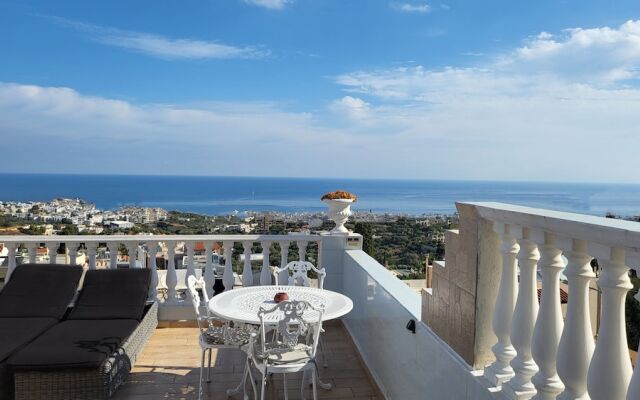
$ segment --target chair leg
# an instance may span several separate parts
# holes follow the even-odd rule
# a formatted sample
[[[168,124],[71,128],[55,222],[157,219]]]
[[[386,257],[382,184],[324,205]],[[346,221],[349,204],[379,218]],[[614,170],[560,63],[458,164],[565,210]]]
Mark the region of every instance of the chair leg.
[[[266,381],[268,377],[268,375],[265,369],[265,372],[263,376],[262,377],[261,397],[261,400],[265,400],[266,396]]]
[[[327,369],[328,365],[325,352],[322,338],[320,336],[319,340],[318,345],[322,358],[323,363],[323,367]]]
[[[254,394],[254,400],[258,400],[258,395],[256,383],[254,379],[253,374],[251,370],[251,364],[248,358],[246,363],[247,373],[251,382],[252,387]],[[245,396],[245,400],[249,400],[247,396]]]
[[[284,399],[287,400],[288,400],[288,394],[287,377],[287,373],[283,374],[283,379],[284,395]]]
[[[206,349],[202,349],[201,360],[200,376],[199,381],[199,393],[198,398],[201,399],[203,392],[203,385],[202,385],[204,369],[204,362]]]
[[[316,368],[318,367],[314,365],[314,370],[312,374],[312,386],[313,396],[313,400],[317,400],[317,396],[316,377],[317,373]]]
[[[211,368],[212,350],[210,347],[208,350],[208,363],[207,374],[207,378],[206,382],[211,382],[210,376]]]

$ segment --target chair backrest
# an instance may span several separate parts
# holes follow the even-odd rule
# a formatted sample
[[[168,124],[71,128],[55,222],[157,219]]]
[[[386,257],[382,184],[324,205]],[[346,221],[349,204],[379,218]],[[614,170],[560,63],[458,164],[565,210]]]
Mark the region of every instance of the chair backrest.
[[[286,283],[290,286],[300,286],[311,287],[311,281],[309,277],[309,272],[313,271],[317,274],[318,280],[318,288],[323,289],[323,285],[326,272],[324,268],[317,269],[311,262],[305,261],[291,261],[283,268],[275,268],[274,273],[275,281],[277,285],[285,283],[279,281],[280,272],[287,270],[288,282]]]
[[[204,323],[204,317],[201,313],[201,302],[200,295],[197,289],[198,287],[202,288],[206,287],[203,277],[198,278],[192,274],[187,277],[187,285],[195,312],[198,325],[201,331],[205,331],[208,327],[208,323]],[[202,290],[203,299],[205,303],[206,313],[206,317],[210,317],[208,306],[209,299],[206,290]]]
[[[261,340],[262,352],[264,359],[268,359],[270,354],[275,354],[295,349],[302,340],[306,346],[308,355],[312,358],[315,357],[320,333],[322,329],[322,319],[324,310],[321,308],[317,308],[306,301],[300,301],[293,300],[281,302],[274,307],[268,310],[261,307],[258,313],[261,323]],[[275,335],[268,335],[271,341],[267,341],[267,329],[272,327],[271,323],[275,320],[279,321],[275,327]]]

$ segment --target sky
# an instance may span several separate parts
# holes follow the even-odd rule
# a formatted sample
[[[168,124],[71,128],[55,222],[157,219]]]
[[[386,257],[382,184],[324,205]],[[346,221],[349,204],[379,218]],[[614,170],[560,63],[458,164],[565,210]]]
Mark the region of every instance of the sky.
[[[640,183],[640,4],[636,1],[486,1],[278,0],[56,1],[0,0],[0,172],[257,176],[599,182]]]

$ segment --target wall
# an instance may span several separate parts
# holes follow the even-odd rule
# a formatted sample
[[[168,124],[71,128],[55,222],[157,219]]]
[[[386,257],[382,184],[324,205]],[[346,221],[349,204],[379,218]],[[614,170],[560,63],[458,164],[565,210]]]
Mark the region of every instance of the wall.
[[[343,274],[343,293],[354,301],[354,310],[344,318],[344,322],[369,370],[387,399],[493,399],[492,395],[472,373],[471,367],[445,343],[425,324],[420,322],[421,302],[420,296],[390,273],[379,263],[362,251],[347,250],[344,257]],[[416,320],[416,334],[412,334],[405,327],[410,318]]]

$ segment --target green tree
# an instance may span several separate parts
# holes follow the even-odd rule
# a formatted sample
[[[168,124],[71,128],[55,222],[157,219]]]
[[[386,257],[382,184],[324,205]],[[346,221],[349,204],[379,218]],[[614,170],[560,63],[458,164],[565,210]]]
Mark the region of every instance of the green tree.
[[[354,228],[354,232],[363,235],[363,249],[366,253],[375,258],[376,254],[373,236],[373,231],[372,227],[370,223],[362,222],[357,222]]]

